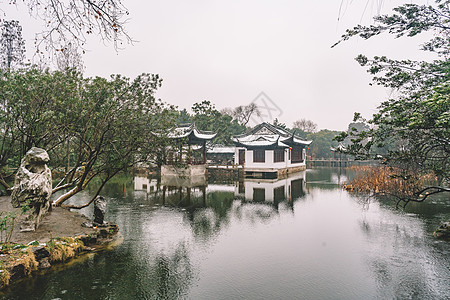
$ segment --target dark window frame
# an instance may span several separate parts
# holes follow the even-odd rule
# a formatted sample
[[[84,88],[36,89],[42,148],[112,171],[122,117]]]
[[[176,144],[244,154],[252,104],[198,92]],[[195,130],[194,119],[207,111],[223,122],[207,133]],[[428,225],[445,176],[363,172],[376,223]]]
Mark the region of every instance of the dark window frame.
[[[253,162],[256,163],[265,163],[265,150],[263,149],[254,149],[253,152]]]
[[[253,188],[253,201],[258,202],[265,202],[265,188]]]
[[[238,161],[239,165],[244,165],[245,163],[245,149],[239,149],[238,154]]]
[[[273,189],[274,194],[273,198],[276,203],[280,202],[286,199],[285,194],[285,187],[284,185]]]
[[[274,163],[283,162],[285,161],[285,153],[284,149],[274,149],[273,153],[274,153],[273,157],[273,161]]]
[[[291,162],[294,163],[300,163],[304,161],[303,158],[303,148],[301,147],[292,147],[291,154]]]

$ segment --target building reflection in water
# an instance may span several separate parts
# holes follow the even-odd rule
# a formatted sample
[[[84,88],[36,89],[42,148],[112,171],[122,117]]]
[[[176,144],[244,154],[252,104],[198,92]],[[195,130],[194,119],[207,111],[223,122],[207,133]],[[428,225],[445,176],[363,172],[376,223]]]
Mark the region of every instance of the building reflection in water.
[[[305,194],[305,171],[292,174],[288,177],[283,179],[246,179],[243,181],[238,183],[235,192],[235,197],[245,202],[264,203],[274,206],[278,210],[279,203],[286,201],[291,208],[293,208],[293,203],[295,199],[302,198]]]
[[[143,177],[134,177],[134,187],[136,192],[145,192],[148,205],[159,210],[159,214],[149,214],[141,224],[142,230],[145,234],[145,247],[139,251],[138,257],[145,257],[149,260],[148,253],[152,253],[150,258],[151,264],[146,273],[151,274],[151,280],[155,288],[144,287],[146,294],[166,299],[172,299],[175,293],[186,294],[196,275],[190,258],[194,255],[184,246],[197,242],[202,245],[213,241],[231,224],[232,220],[237,220],[243,224],[252,224],[269,222],[283,210],[293,210],[294,200],[302,198],[305,194],[305,172],[299,172],[281,180],[251,179],[227,184],[207,183],[206,177],[163,177],[159,180]],[[185,272],[175,276],[182,281],[176,281],[170,274],[175,274],[179,268]],[[179,209],[165,209],[163,207],[175,207]],[[162,247],[167,244],[172,247]],[[170,227],[175,230],[168,231]]]
[[[185,208],[206,207],[206,203],[207,193],[206,189],[207,185],[206,180],[206,175],[189,177],[173,176],[162,176],[159,182],[157,179],[153,179],[138,176],[134,177],[134,187],[135,191],[143,191],[147,193],[147,199],[155,205],[171,206]]]
[[[134,177],[135,192],[145,192],[147,205],[154,207],[171,207],[180,209],[184,212],[182,217],[185,224],[189,226],[195,240],[200,240],[204,242],[213,240],[223,229],[227,228],[233,218],[246,222],[254,223],[267,222],[284,210],[294,211],[294,201],[305,196],[305,172],[297,172],[286,178],[277,180],[265,179],[247,179],[228,184],[216,183],[208,183],[205,176],[186,177],[164,176],[160,180],[143,177]]]
[[[305,181],[306,171],[294,173],[284,179],[251,179],[247,178],[242,181],[238,181],[232,184],[220,184],[212,183],[207,184],[206,176],[185,177],[169,176],[162,176],[160,182],[156,179],[151,179],[144,177],[135,177],[134,182],[135,191],[145,191],[147,194],[147,199],[151,199],[155,205],[172,206],[190,209],[205,207],[218,206],[215,202],[224,200],[224,193],[227,201],[234,200],[240,200],[243,204],[247,203],[262,204],[273,206],[277,211],[280,202],[286,202],[289,207],[293,209],[294,200],[304,197],[306,186]]]
[[[136,176],[134,178],[134,190],[137,191],[144,191],[147,193],[155,192],[157,190],[158,186],[158,180],[156,179],[150,179],[146,177]]]

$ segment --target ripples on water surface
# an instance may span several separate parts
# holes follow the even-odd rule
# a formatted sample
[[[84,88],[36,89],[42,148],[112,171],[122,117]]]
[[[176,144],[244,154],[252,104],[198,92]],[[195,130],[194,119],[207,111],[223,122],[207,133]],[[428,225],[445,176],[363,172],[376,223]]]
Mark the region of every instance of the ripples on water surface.
[[[346,179],[346,174],[334,169],[314,169],[277,182],[249,180],[239,184],[210,184],[204,189],[198,188],[186,189],[168,188],[162,197],[162,191],[156,192],[155,182],[144,178],[126,179],[109,185],[103,193],[109,199],[107,219],[118,223],[124,239],[123,243],[113,250],[85,258],[68,267],[20,283],[6,293],[4,299],[450,299],[450,243],[436,240],[430,235],[440,221],[450,218],[449,198],[441,197],[427,203],[409,205],[405,211],[395,209],[393,203],[372,201],[368,203],[341,190],[337,184]],[[73,201],[85,202],[89,195],[85,192]]]

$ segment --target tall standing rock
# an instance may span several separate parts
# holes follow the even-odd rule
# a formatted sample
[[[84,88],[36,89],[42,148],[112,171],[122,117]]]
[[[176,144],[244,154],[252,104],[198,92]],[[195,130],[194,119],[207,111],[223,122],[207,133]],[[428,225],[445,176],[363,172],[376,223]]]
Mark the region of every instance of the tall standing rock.
[[[21,231],[32,231],[36,230],[43,215],[47,213],[50,206],[49,199],[52,193],[52,177],[50,169],[46,165],[50,160],[48,154],[44,149],[33,147],[26,154],[23,158],[15,179],[13,190],[11,196],[11,202],[13,207],[22,207],[25,205],[30,207],[29,214],[21,225]]]
[[[106,212],[106,201],[103,196],[98,196],[94,201],[94,225],[99,225],[101,226],[105,224],[104,220],[104,216]]]

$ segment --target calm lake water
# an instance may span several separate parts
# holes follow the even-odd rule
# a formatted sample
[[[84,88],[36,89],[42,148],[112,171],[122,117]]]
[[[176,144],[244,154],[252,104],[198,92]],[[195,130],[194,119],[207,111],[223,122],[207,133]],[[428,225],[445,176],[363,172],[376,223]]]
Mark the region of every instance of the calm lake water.
[[[124,242],[112,250],[84,258],[71,265],[22,282],[3,294],[4,299],[450,299],[450,243],[437,240],[431,234],[441,221],[450,219],[449,197],[434,198],[423,204],[412,203],[404,210],[396,210],[394,202],[369,201],[353,196],[340,188],[338,183],[345,181],[348,174],[337,169],[313,169],[279,181],[255,180],[226,184],[210,183],[204,188],[160,188],[156,181],[143,178],[122,178],[106,187],[103,194],[109,200],[106,219],[118,223]],[[89,190],[75,198],[74,202],[85,202],[89,195]],[[88,209],[82,212],[91,216],[92,212]]]

